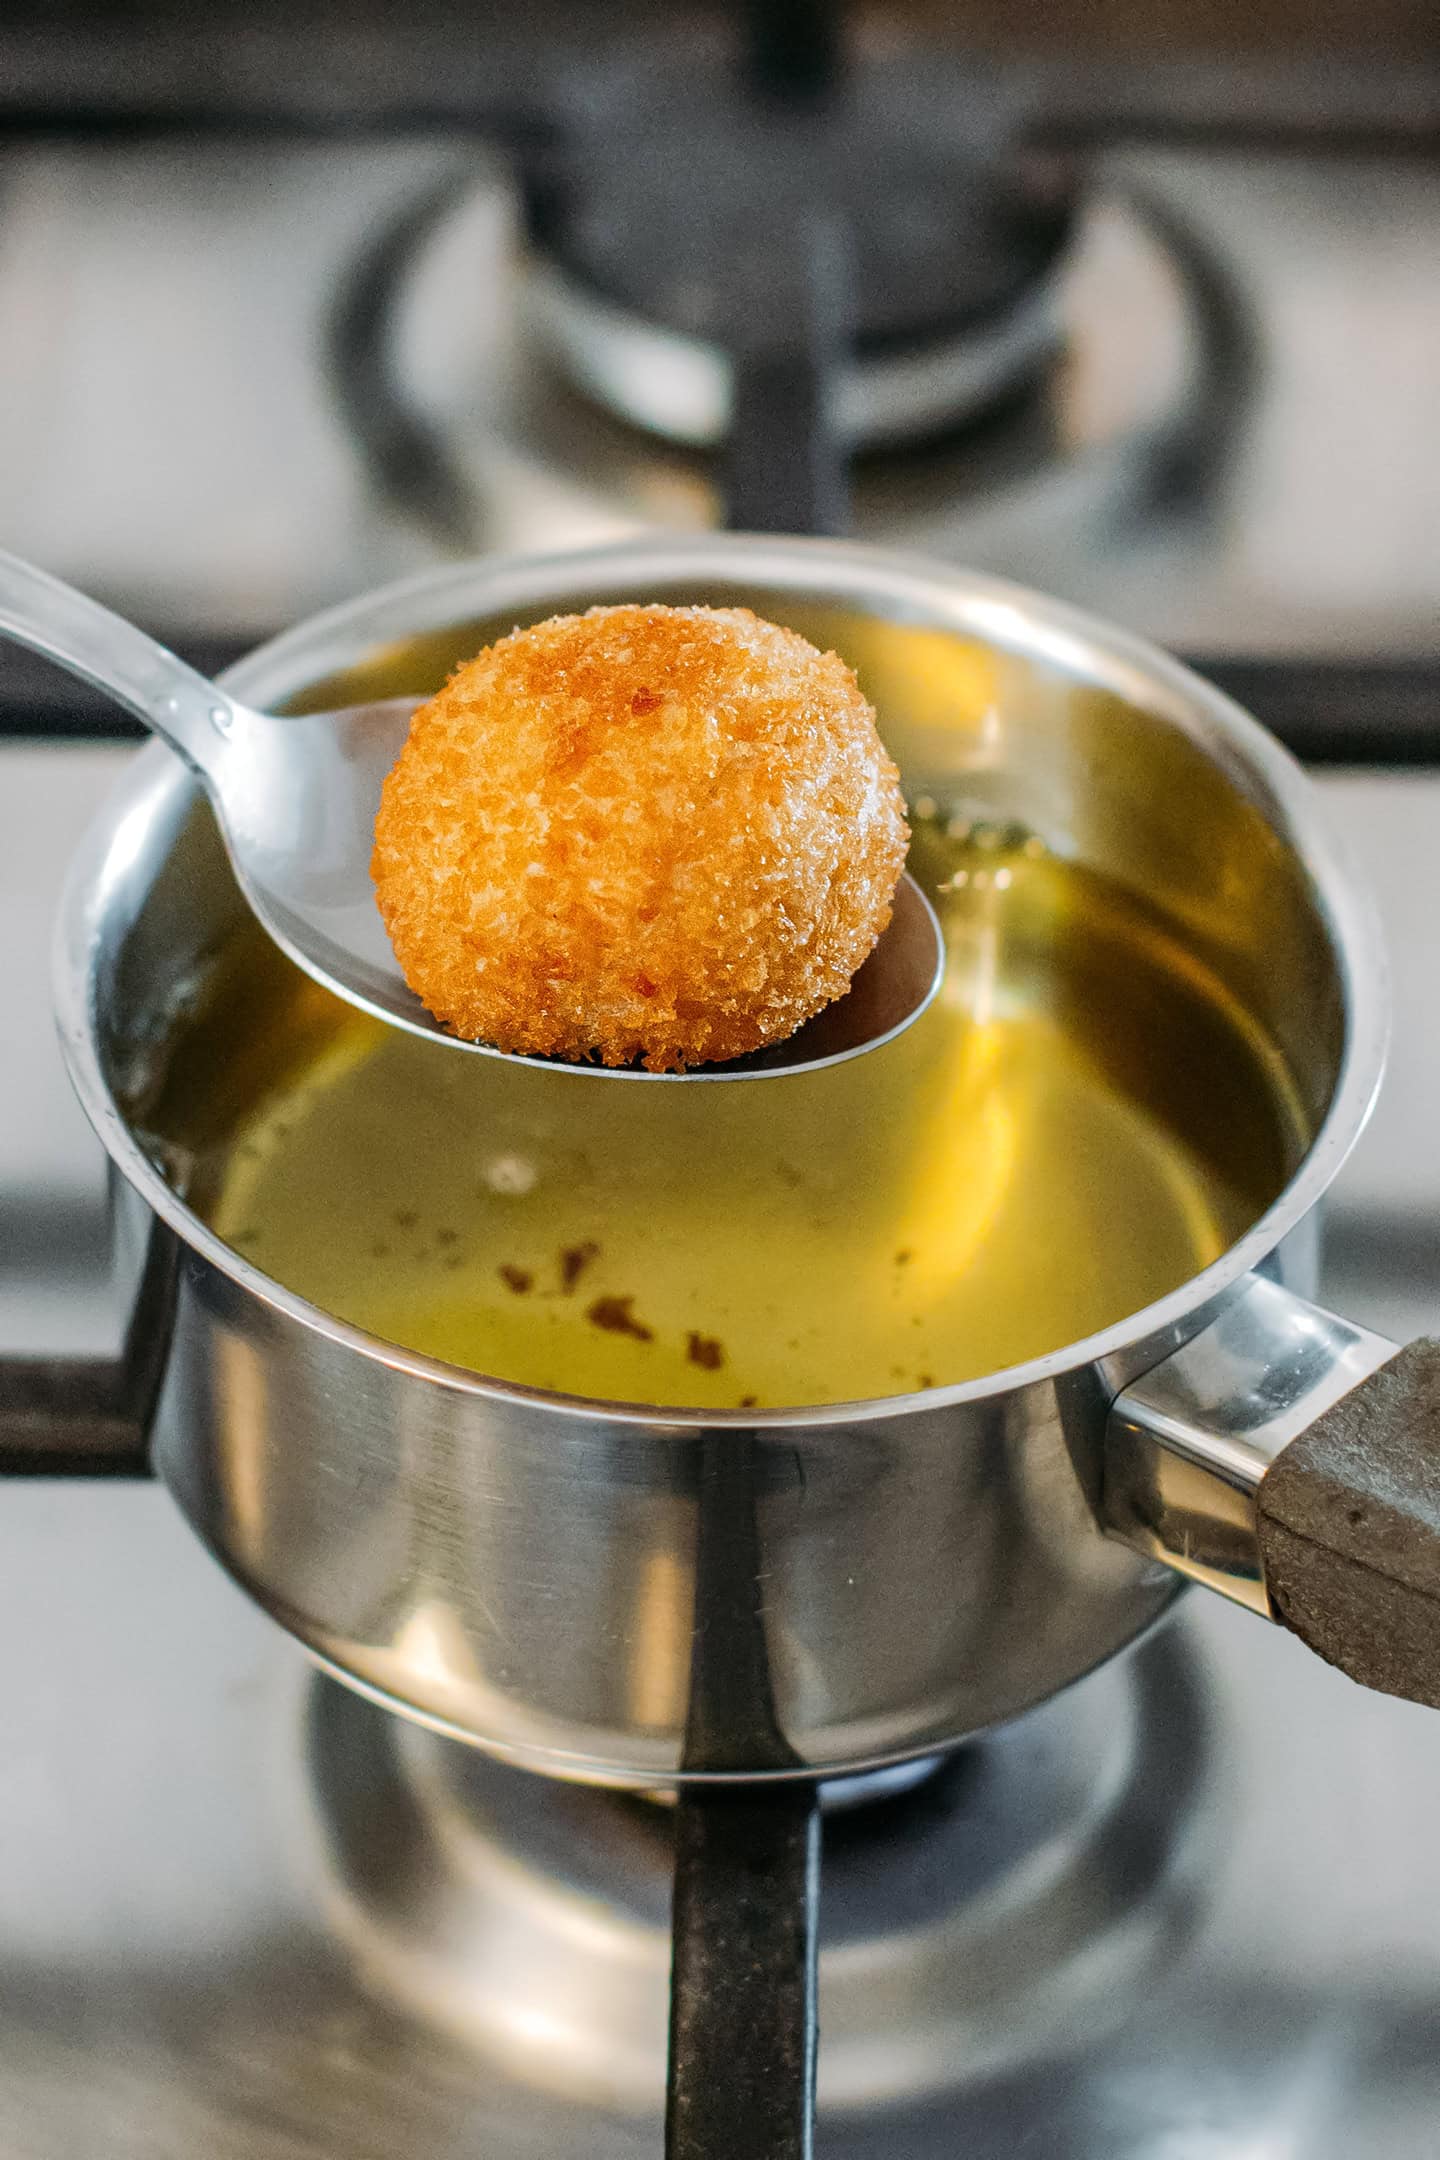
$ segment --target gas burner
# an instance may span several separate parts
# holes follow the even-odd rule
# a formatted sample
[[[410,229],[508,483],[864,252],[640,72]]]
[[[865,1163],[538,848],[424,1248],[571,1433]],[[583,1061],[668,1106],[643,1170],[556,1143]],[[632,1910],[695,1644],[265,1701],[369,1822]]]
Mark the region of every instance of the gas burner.
[[[821,2110],[860,2115],[953,2095],[1099,2041],[1132,2010],[1147,1975],[1173,1956],[1204,1908],[1196,1888],[1214,1833],[1204,1678],[1188,1642],[1169,1630],[1073,1691],[952,1757],[919,1785],[827,1819],[820,1978]],[[664,2084],[672,1855],[668,1811],[650,1802],[542,1780],[402,1722],[322,1678],[310,1696],[307,1758],[329,1917],[377,1993],[534,2091],[623,2117],[657,2109]]]
[[[328,341],[332,390],[381,495],[456,553],[542,544],[559,517],[574,542],[619,538],[647,524],[843,530],[1003,568],[1038,585],[1148,522],[1190,521],[1212,504],[1248,410],[1255,372],[1248,308],[1183,212],[1126,177],[1123,160],[1088,164],[1040,147],[1039,118],[1021,95],[958,78],[939,55],[868,61],[823,95],[757,101],[714,65],[677,79],[673,57],[615,68],[553,132],[486,176],[454,170],[370,238],[335,293]]]
[[[734,375],[725,347],[614,303],[558,263],[536,253],[526,265],[521,297],[527,329],[547,359],[573,387],[620,420],[667,441],[694,448],[715,448],[728,436]],[[986,416],[1002,401],[1031,385],[1058,353],[1063,335],[1058,269],[1049,268],[995,318],[891,343],[862,341],[835,373],[835,422],[840,438],[850,450],[891,448],[954,431]]]
[[[457,552],[547,545],[559,521],[575,543],[619,539],[655,522],[693,531],[722,520],[720,459],[662,434],[706,436],[720,423],[729,391],[730,365],[718,347],[689,331],[662,326],[577,283],[570,269],[523,237],[513,197],[498,174],[455,178],[407,208],[350,269],[331,314],[331,373],[342,411],[382,494]],[[926,424],[957,391],[949,346],[879,349],[839,372],[840,423],[852,432],[887,408],[891,446],[858,460],[853,475],[854,528],[860,535],[1005,567],[1037,581],[1163,506],[1185,510],[1203,499],[1247,407],[1248,359],[1244,326],[1223,278],[1171,208],[1116,180],[1099,178],[1085,196],[1066,244],[1011,312],[952,340],[993,386],[1030,384],[983,425],[953,427],[921,451],[896,447],[901,411]]]
[[[726,437],[732,405],[732,352],[755,341],[805,335],[804,248],[822,250],[839,351],[833,388],[837,430],[852,450],[921,439],[967,424],[1034,379],[1059,342],[1058,279],[1076,215],[1076,188],[1069,165],[1022,151],[1006,113],[936,97],[923,65],[912,58],[855,72],[824,95],[744,97],[722,72],[640,73],[606,104],[606,128],[587,127],[521,168],[532,254],[525,299],[534,334],[575,386],[627,422],[691,447],[714,447]]]

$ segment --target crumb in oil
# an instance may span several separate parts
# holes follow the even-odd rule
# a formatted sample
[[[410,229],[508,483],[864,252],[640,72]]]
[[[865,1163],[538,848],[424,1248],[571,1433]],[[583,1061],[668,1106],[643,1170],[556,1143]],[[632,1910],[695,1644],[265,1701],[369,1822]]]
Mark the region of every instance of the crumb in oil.
[[[599,1256],[601,1248],[595,1241],[586,1241],[566,1248],[560,1254],[560,1270],[561,1287],[565,1294],[572,1293],[585,1271]]]
[[[628,1336],[638,1341],[649,1342],[653,1340],[653,1331],[637,1318],[632,1311],[634,1301],[632,1296],[601,1296],[587,1310],[586,1317],[594,1325],[607,1331]]]

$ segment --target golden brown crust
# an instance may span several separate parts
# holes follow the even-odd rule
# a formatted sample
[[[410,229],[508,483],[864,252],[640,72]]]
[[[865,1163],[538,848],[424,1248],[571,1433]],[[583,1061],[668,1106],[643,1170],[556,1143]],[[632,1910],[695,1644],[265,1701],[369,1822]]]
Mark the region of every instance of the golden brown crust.
[[[372,866],[379,907],[407,982],[451,1031],[504,1049],[668,1070],[734,1057],[785,1037],[841,993],[885,926],[909,839],[896,769],[880,743],[873,713],[846,664],[746,610],[623,605],[550,620],[502,639],[460,669],[415,716],[406,746],[384,786]]]

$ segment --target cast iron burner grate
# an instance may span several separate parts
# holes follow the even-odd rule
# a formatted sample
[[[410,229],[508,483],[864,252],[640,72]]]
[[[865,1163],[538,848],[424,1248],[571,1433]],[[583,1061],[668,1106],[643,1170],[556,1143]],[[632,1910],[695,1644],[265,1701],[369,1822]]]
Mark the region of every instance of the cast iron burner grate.
[[[1426,768],[1440,765],[1440,658],[1240,657],[1222,653],[1186,654],[1187,663],[1253,713],[1303,762],[1318,767]],[[144,727],[60,670],[18,647],[0,644],[0,743],[125,743],[146,740]],[[274,632],[268,628],[243,637],[196,635],[181,627],[164,639],[202,673],[218,675]]]

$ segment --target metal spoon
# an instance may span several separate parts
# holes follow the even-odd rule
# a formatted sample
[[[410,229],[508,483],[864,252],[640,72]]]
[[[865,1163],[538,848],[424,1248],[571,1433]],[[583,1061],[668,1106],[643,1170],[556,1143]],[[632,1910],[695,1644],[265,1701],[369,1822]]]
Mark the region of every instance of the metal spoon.
[[[326,988],[390,1023],[464,1051],[562,1071],[629,1079],[716,1080],[772,1076],[840,1062],[891,1039],[918,1018],[938,990],[945,955],[939,925],[927,900],[908,876],[901,880],[890,925],[844,996],[784,1042],[747,1058],[665,1075],[510,1054],[447,1034],[403,981],[375,902],[369,867],[382,781],[400,753],[418,699],[403,698],[307,716],[272,716],[241,705],[139,629],[53,577],[0,550],[0,632],[49,657],[114,697],[154,730],[195,772],[211,799],[240,889],[264,928],[289,956]]]

